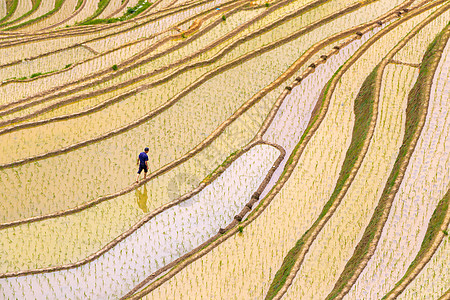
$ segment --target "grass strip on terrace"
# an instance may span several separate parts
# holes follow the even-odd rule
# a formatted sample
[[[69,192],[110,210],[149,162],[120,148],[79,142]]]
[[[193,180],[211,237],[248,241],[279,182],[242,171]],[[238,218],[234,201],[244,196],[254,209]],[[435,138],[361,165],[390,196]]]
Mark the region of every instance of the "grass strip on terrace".
[[[224,55],[227,52],[221,52],[219,56],[216,55],[209,59],[203,62],[198,62],[190,66],[188,64],[187,68],[192,68],[192,67],[196,68],[206,63],[210,63],[216,61],[219,57]],[[44,109],[38,111],[33,114],[39,113],[40,114],[51,109],[55,109],[63,104],[62,102],[58,102]],[[25,123],[15,127],[16,130],[20,128],[32,127],[32,123]],[[59,118],[53,118],[46,121],[38,121],[35,125],[47,123],[49,121],[57,121]],[[85,96],[80,95],[74,99],[75,98],[67,99],[71,102],[76,99],[81,99]],[[1,134],[8,132],[14,131],[13,127],[8,129],[4,129]],[[98,107],[96,108],[91,108],[83,112],[86,113],[95,111]],[[149,77],[151,73],[150,74],[146,74],[139,76],[140,79]],[[177,70],[178,74],[179,73],[186,69],[184,68]],[[126,86],[128,83],[121,83],[120,85]],[[84,94],[87,97],[92,97],[93,95]],[[102,103],[101,106],[104,107],[108,103]],[[127,82],[132,82],[136,81],[136,77],[135,79]],[[80,114],[72,114],[75,116],[80,116]],[[165,65],[162,69],[168,69]],[[111,90],[111,88],[106,88],[106,90]],[[66,119],[65,116],[60,119]],[[109,100],[105,102],[110,102]],[[174,74],[170,76],[174,76]],[[67,102],[63,103],[66,104]]]
[[[188,45],[218,24],[222,24],[222,20],[219,19],[189,38],[177,45],[165,50],[164,52],[153,55],[140,62],[139,64],[126,67],[127,66],[151,52],[155,50],[156,45],[152,45],[149,49],[135,55],[130,59],[121,62],[118,66],[119,70],[112,73],[110,68],[108,68],[108,72],[112,75],[98,79],[84,86],[84,88],[89,86],[109,80],[134,69],[140,65],[154,60],[162,56],[177,50],[186,45]],[[241,25],[215,42],[207,46],[207,48],[213,48],[223,41],[232,37],[251,24],[259,20],[277,8],[289,2],[287,1],[282,1],[246,23]],[[318,5],[323,2],[323,0],[319,0],[302,8],[294,13],[298,14],[304,12],[313,5]],[[72,90],[61,94],[54,95],[38,101],[35,103],[40,103],[54,98],[55,97],[60,97],[72,92]],[[179,62],[184,62],[201,54],[204,51],[197,51],[194,56],[190,55],[184,58]],[[252,35],[245,38],[248,39],[262,33],[269,28],[265,26]],[[103,71],[100,73],[91,74],[87,77],[83,77],[83,81],[98,77]],[[277,26],[287,18],[283,18],[274,22],[272,22],[271,27]],[[64,84],[52,89],[50,92],[54,90],[56,91],[64,87],[64,88],[68,86],[68,84]],[[34,97],[29,97],[26,99],[22,99],[14,104],[17,104],[31,100]],[[133,80],[138,81],[150,75],[148,73]],[[157,42],[160,44],[165,43],[172,38],[167,38],[163,41]],[[235,48],[239,44],[245,42],[242,39],[240,42],[229,49],[228,50]],[[12,102],[11,104],[4,105],[0,108],[4,109],[13,104]],[[228,17],[235,11],[224,13]],[[78,80],[69,84],[77,84],[82,82]],[[172,68],[179,64],[170,64]],[[21,107],[21,109],[28,107],[30,104]],[[77,90],[81,89],[77,86]],[[223,7],[222,10],[227,8]],[[218,14],[216,11],[214,14]]]
[[[446,300],[450,299],[450,293],[448,278],[448,263],[450,259],[450,239],[448,235],[446,235],[426,265],[414,279],[403,291],[396,299],[400,300],[423,299],[433,299]],[[450,226],[445,229],[445,233],[450,231]]]
[[[43,0],[31,0],[32,4],[32,9],[27,12],[19,17],[13,20],[0,24],[0,27],[6,27],[9,25],[16,23],[32,14],[34,12],[38,9],[40,5]],[[17,2],[21,0],[17,0],[16,3],[16,9],[17,7]],[[1,29],[4,30],[8,30],[6,29]]]
[[[25,128],[23,127],[31,125],[29,124],[21,124],[23,125],[19,125],[19,126],[15,128],[18,129],[20,127],[21,127]],[[60,104],[59,102],[55,104],[51,107],[55,107],[53,106],[58,105]],[[45,124],[42,122],[38,122],[35,124]],[[52,119],[56,121],[59,118],[56,118]],[[146,76],[142,76],[140,77],[145,77],[143,78],[147,77],[148,73]],[[73,115],[77,115],[79,114],[75,114]],[[215,60],[218,58],[216,57],[217,58],[213,60]],[[181,71],[180,69],[179,71]],[[3,133],[5,133],[4,131]],[[87,111],[86,112],[87,114]]]
[[[274,269],[275,259],[271,259],[270,252],[274,255],[279,249],[278,245],[282,244],[278,235],[272,240],[266,237],[277,233],[279,228],[286,226],[294,228],[305,222],[301,221],[294,224],[285,217],[286,209],[291,211],[294,215],[299,211],[303,211],[309,208],[308,201],[301,205],[296,206],[296,202],[292,199],[296,192],[295,184],[310,173],[316,163],[310,163],[310,159],[305,158],[300,164],[279,196],[275,198],[268,210],[253,223],[246,227],[243,235],[233,236],[207,255],[185,269],[168,283],[160,287],[164,292],[155,291],[151,297],[164,299],[168,298],[177,299],[181,297],[180,293],[175,291],[171,294],[172,287],[186,284],[186,274],[196,274],[200,278],[207,278],[206,286],[210,289],[205,289],[205,284],[198,282],[191,284],[188,291],[182,290],[190,294],[199,291],[196,298],[206,297],[210,291],[214,291],[224,299],[240,298],[245,299],[262,298],[263,294],[261,290],[271,278],[270,273],[258,270],[252,271],[255,265],[265,265],[265,270]],[[307,74],[312,73],[311,68],[307,68],[294,83],[287,85],[285,90],[280,94],[279,99],[285,98],[287,94],[291,95],[285,100],[290,101],[289,97],[298,97],[299,92],[314,81],[310,79],[303,80]],[[314,78],[324,74],[328,68],[327,64],[332,64],[333,74],[338,65],[334,60],[343,60],[342,58],[332,57],[326,63],[315,57],[309,63],[315,63],[319,66],[312,76]],[[298,141],[302,134],[304,129],[297,129],[298,133],[292,138],[294,127],[290,127],[290,138],[295,139],[294,146]],[[315,142],[307,152],[309,154],[318,152],[317,141],[321,139],[316,137]],[[313,106],[304,110],[311,111],[318,99],[318,95],[309,100]],[[239,274],[231,275],[229,271],[239,264]],[[299,80],[303,84],[291,91]],[[311,88],[320,92],[322,85]],[[224,283],[221,279],[228,278],[229,274],[233,277]],[[277,244],[276,250],[267,244]],[[277,169],[282,172],[284,164]],[[311,189],[315,190],[316,186],[312,183]],[[245,283],[252,282],[251,287]],[[223,262],[218,269],[219,261]],[[331,163],[333,171],[335,163]],[[201,266],[208,266],[204,270]],[[339,114],[336,118],[342,118]],[[306,209],[300,209],[303,205]],[[265,227],[266,223],[271,226]],[[308,116],[306,123],[310,120]],[[328,80],[331,74],[326,77]],[[277,139],[272,141],[277,143]]]
[[[106,24],[125,21],[135,17],[144,11],[149,7],[153,4],[152,3],[147,1],[148,0],[139,0],[139,2],[133,7],[129,7],[124,14],[120,17],[104,19],[95,19],[84,22],[83,25],[104,24]]]
[[[373,94],[373,90],[377,75],[377,67],[362,86],[359,94],[355,100],[355,125],[351,143],[342,166],[342,170],[330,199],[324,207],[321,214],[309,230],[306,231],[302,237],[286,256],[279,270],[275,276],[271,286],[267,294],[266,299],[280,298],[286,291],[288,286],[292,283],[293,279],[301,264],[311,244],[317,235],[334,212],[348,189],[361,163],[364,156],[367,151],[371,136],[373,132],[374,120],[370,118],[372,112],[371,103],[374,97],[378,97],[379,90]],[[385,32],[389,31],[409,17],[406,17],[389,26]],[[370,129],[369,139],[366,139]],[[415,14],[410,15],[410,17],[414,16]]]
[[[100,56],[107,55],[114,51],[119,50],[125,47],[134,45],[143,41],[138,37],[135,41],[129,42],[116,48],[100,53],[100,54],[92,49],[86,44],[74,44],[70,46],[57,50],[45,53],[40,55],[34,56],[31,58],[27,59],[27,61],[31,61],[33,62],[41,58],[48,59],[48,56],[71,50],[75,52],[76,48],[85,48],[95,54],[92,58],[92,56],[77,62],[74,62],[73,59],[74,55],[73,54],[68,57],[70,63],[65,65],[65,68],[61,68],[64,64],[59,64],[60,66],[56,73],[61,72],[62,70],[66,71],[73,68],[75,66],[87,62]],[[17,61],[3,65],[2,67],[11,67],[18,64],[24,62],[21,60],[17,60]],[[145,38],[145,40],[151,40],[156,36],[162,34],[160,33],[156,34],[153,34],[149,37]],[[10,81],[5,81],[4,79],[2,85],[10,83]],[[61,58],[60,61],[65,60],[65,58]],[[24,74],[28,75],[29,72],[25,72]],[[3,104],[2,107],[4,109],[5,104]]]
[[[49,17],[45,19],[40,22],[33,24],[26,29],[30,32],[35,32],[35,34],[39,34],[41,32],[53,32],[55,27],[59,27],[65,23],[65,28],[71,27],[67,23],[74,18],[76,18],[83,10],[86,6],[87,2],[82,0],[80,8],[76,8],[76,5],[78,5],[80,0],[66,0],[62,5],[60,9]]]
[[[302,153],[312,136],[319,126],[326,114],[328,107],[329,99],[317,109],[299,142],[293,151],[280,178],[268,194],[250,214],[246,220],[240,226],[242,229],[255,220],[268,206],[277,193],[279,192],[292,173]],[[178,262],[168,273],[134,295],[129,299],[138,299],[152,291],[174,276],[187,266],[204,255],[208,253],[223,242],[238,232],[236,228],[225,233],[222,237],[212,240],[201,249],[194,251]],[[339,33],[317,44],[304,54],[296,63],[301,63],[305,56],[310,55],[319,49],[319,45],[325,45],[334,41],[337,36],[342,36],[343,33]],[[161,274],[161,272],[168,271],[169,267],[151,275],[148,279],[148,281],[152,280]],[[265,126],[271,126],[269,121]],[[355,30],[366,27],[362,26]],[[388,12],[385,16],[391,15]],[[405,6],[410,3],[404,3]],[[349,31],[352,32],[351,28]]]
[[[4,0],[6,1],[6,5],[7,13],[4,17],[0,19],[0,26],[2,26],[1,22],[2,23],[6,21],[12,16],[16,9],[18,5],[18,1],[20,0]]]
[[[32,103],[39,103],[58,97],[64,96],[76,91],[100,84],[107,80],[113,79],[120,75],[133,69],[140,65],[153,60],[166,54],[172,51],[174,51],[189,43],[211,29],[215,24],[215,22],[194,36],[187,39],[165,51],[164,52],[153,55],[145,60],[141,60],[138,64],[132,63],[150,53],[166,42],[175,37],[173,36],[166,37],[137,54],[136,53],[133,57],[123,61],[117,65],[118,70],[114,71],[110,68],[103,69],[99,72],[89,73],[89,75],[62,85],[57,86],[33,96],[14,102],[5,104],[1,106],[1,110],[17,104],[29,101],[36,98],[41,98],[44,96],[51,94],[50,96]],[[53,93],[70,86],[77,85],[80,83],[85,82],[92,79],[95,80],[80,86],[78,86],[68,91],[57,93]],[[34,104],[27,104],[19,109],[22,109]],[[237,3],[238,6],[244,3]],[[71,69],[75,66],[72,66],[67,69]],[[107,76],[100,77],[100,75],[106,75]],[[18,110],[16,108],[11,111]],[[237,5],[233,4],[232,7]],[[131,66],[126,66],[131,64]]]
[[[55,0],[55,7],[51,10],[44,14],[34,19],[29,20],[25,22],[9,27],[3,30],[14,30],[19,29],[38,22],[56,13],[62,6],[65,0]],[[43,0],[38,0],[41,1]]]
[[[354,247],[358,241],[358,235],[364,227],[364,220],[368,220],[367,214],[371,214],[366,207],[374,207],[372,198],[376,198],[379,189],[379,185],[385,182],[393,163],[392,156],[396,154],[400,145],[403,129],[401,119],[406,106],[405,96],[409,90],[404,91],[401,83],[399,89],[396,84],[392,84],[393,90],[399,92],[388,95],[386,91],[386,85],[395,81],[390,70],[384,70],[383,75],[383,82],[378,99],[378,116],[371,142],[356,176],[339,206],[315,239],[285,296],[290,299],[324,299],[333,286],[338,275],[337,270],[345,265],[347,257],[350,257]],[[391,47],[380,41],[377,45],[351,69],[347,73],[346,78],[358,82],[358,87],[361,87],[361,82],[382,58]],[[406,85],[411,87],[414,82],[414,70],[405,74],[402,73]],[[351,87],[342,80],[341,85],[348,96]],[[319,197],[313,201],[322,208],[326,201]],[[346,99],[340,95],[341,91],[337,91],[336,98]],[[332,189],[337,180],[332,180],[330,184]],[[358,90],[349,98],[353,101]],[[385,38],[384,42],[390,43],[391,39]],[[382,67],[378,67],[378,72],[381,72]],[[379,153],[382,148],[384,153]],[[321,171],[318,176],[323,176]],[[341,143],[346,143],[341,139]],[[391,36],[395,36],[394,32]]]
[[[38,33],[27,38],[17,39],[13,41],[0,42],[0,49],[7,51],[10,53],[9,48],[15,46],[22,44],[32,44],[33,49],[29,49],[30,54],[26,54],[35,57],[49,52],[56,51],[61,47],[68,47],[64,44],[51,45],[57,49],[57,50],[50,48],[44,48],[47,52],[36,54],[36,50],[40,50],[36,46],[34,42],[43,43],[48,47],[48,44],[57,38],[72,36],[70,47],[77,47],[79,44],[72,44],[76,42],[83,43],[89,41],[93,41],[106,38],[126,32],[137,28],[153,21],[168,17],[174,14],[186,13],[187,9],[197,10],[202,7],[207,6],[207,12],[213,11],[216,8],[220,8],[228,4],[233,3],[233,1],[229,1],[221,4],[215,4],[216,0],[211,5],[208,0],[202,0],[204,1],[188,4],[184,7],[183,7],[153,16],[147,17],[143,22],[139,23],[130,21],[126,21],[120,24],[113,24],[98,26],[78,27],[74,29],[64,29],[56,32],[44,33]],[[23,55],[25,49],[22,48],[21,52],[19,54]],[[123,25],[128,22],[129,22],[128,27]],[[13,63],[18,60],[14,57]],[[208,8],[213,4],[214,8]],[[195,18],[191,16],[187,18],[189,19]],[[94,37],[92,37],[91,33],[94,33]],[[119,30],[115,27],[120,27],[120,30]],[[50,40],[49,43],[45,41]]]
[[[428,48],[424,56],[420,69],[418,78],[408,97],[408,102],[406,114],[406,118],[405,135],[395,163],[378,204],[366,229],[352,256],[349,260],[335,286],[326,299],[341,299],[350,289],[374,252],[391,207],[395,195],[402,181],[405,171],[422,129],[427,112],[429,98],[432,79],[444,47],[449,37],[440,34]],[[447,9],[447,4],[443,9]],[[443,10],[442,8],[438,12]]]
[[[109,3],[111,1],[109,0],[99,0],[97,9],[91,16],[77,24],[75,25],[89,25],[89,23],[86,23],[94,19],[100,15],[105,9]]]
[[[148,17],[147,19],[137,25],[134,22],[132,27],[128,28],[122,28],[123,26],[119,28],[114,28],[120,25],[116,25],[105,27],[95,28],[95,32],[109,30],[107,31],[111,31],[105,35],[86,40],[81,43],[89,43],[93,42],[110,37],[135,29],[140,26],[143,26],[151,22],[171,15],[180,12],[184,8],[178,8],[178,10],[170,11],[165,13],[161,15]],[[65,36],[70,35],[76,35],[87,34],[93,31],[93,29],[84,28],[81,32],[78,28],[75,32],[74,30],[68,31],[67,29],[55,30],[50,33],[42,33],[37,36],[44,39],[62,37],[61,33]],[[79,47],[79,44],[73,44],[56,50],[29,57],[28,56],[28,60],[32,60],[51,55],[52,54]],[[20,59],[15,61],[1,65],[1,67],[11,66],[12,65],[21,63],[23,61]],[[190,4],[188,8],[195,7],[196,5],[200,5],[210,0],[205,0],[192,4]],[[199,15],[205,14],[216,9],[212,8],[204,11]],[[198,16],[191,16],[186,19],[182,22],[187,22]],[[119,48],[128,46],[126,45],[121,45]],[[141,41],[137,40],[132,43],[137,43]],[[31,36],[35,38],[35,35]]]
[[[394,288],[385,295],[382,299],[396,299],[398,296],[419,273],[431,258],[445,237],[444,231],[448,226],[450,222],[450,188],[438,204],[429,222],[427,230],[423,239],[423,241],[419,251],[403,277],[396,283]]]
[[[366,142],[366,138],[368,134],[372,118],[373,118],[374,92],[375,79],[377,74],[377,67],[366,79],[361,88],[355,100],[354,106],[355,120],[353,130],[351,143],[347,151],[340,173],[339,177],[334,190],[329,200],[324,207],[321,213],[314,223],[297,242],[295,246],[291,249],[284,259],[280,269],[277,271],[265,299],[273,299],[284,286],[303,248],[306,247],[306,242],[320,222],[326,215],[330,208],[338,198],[338,196],[342,197],[346,190],[341,194],[344,185],[349,186],[348,180],[353,170]],[[334,93],[328,89],[324,95],[324,98]]]
[[[136,27],[144,25],[149,22],[147,21],[144,22],[139,24],[140,25],[135,25],[131,28],[125,29],[127,30],[131,30]],[[30,59],[34,59],[43,56],[53,52],[49,52],[49,53],[36,56]],[[209,9],[206,11],[202,12],[202,14],[215,10],[213,9]],[[21,61],[16,61],[5,65],[3,66],[6,66],[11,64],[15,64]],[[95,38],[90,42],[97,40],[102,37],[97,37],[99,38]],[[115,32],[113,32],[108,35],[110,35],[119,34]],[[194,17],[190,17],[187,19],[191,19]],[[191,7],[194,4],[190,4]],[[73,47],[74,47],[73,45],[68,48]],[[222,6],[224,5],[220,5],[218,7]],[[123,31],[122,29],[119,33]],[[134,43],[138,42],[140,41],[136,41]],[[67,36],[67,33],[64,34]],[[59,51],[63,51],[61,50],[56,50]],[[197,3],[200,4],[202,3]],[[56,37],[55,35],[54,37]]]
[[[151,275],[143,282],[124,297],[124,299],[140,299],[163,284],[191,263],[205,255],[238,232],[237,227],[228,231],[223,235],[216,236],[209,241],[208,241],[198,249],[196,249],[168,266],[159,270]],[[319,119],[319,124],[322,118],[321,118],[316,115],[310,125],[307,129],[301,141],[293,152],[288,161],[289,165],[283,174],[290,174],[294,170],[296,161],[297,161],[304,147],[300,148],[299,144],[305,144],[305,136],[312,135],[311,131],[312,127],[317,128],[314,123]],[[243,229],[259,216],[268,205],[268,202],[263,200],[254,210],[252,210],[246,220],[239,224],[239,227]],[[145,285],[168,270],[169,272],[147,286]],[[285,183],[288,179],[283,177]],[[270,127],[270,122],[265,125]],[[287,95],[284,91],[283,95]],[[272,198],[276,195],[272,194]],[[265,131],[267,127],[262,130]]]
[[[24,104],[19,105],[18,104],[25,102],[37,97],[36,95],[20,100],[16,102],[12,102],[2,105],[1,108],[6,110],[0,113],[1,116],[15,112],[51,100],[55,98],[64,96],[97,85],[105,86],[104,81],[119,80],[117,77],[134,69],[145,63],[152,61],[172,51],[176,50],[191,41],[182,42],[182,45],[177,45],[160,53],[151,56],[144,60],[138,60],[150,53],[169,40],[175,37],[174,35],[163,38],[143,51],[142,51],[123,61],[117,65],[118,70],[114,70],[110,67],[89,75],[56,88],[53,88],[37,95],[42,97],[54,90],[56,91],[73,84],[78,84],[93,79],[95,80],[82,85],[65,92],[55,94]],[[159,66],[158,70],[129,79],[120,80],[123,82],[112,87],[104,88],[94,92],[90,92],[76,98],[77,99],[84,97],[91,97],[99,95],[104,92],[108,92],[120,87],[135,85],[144,79],[152,75],[158,74],[169,69],[179,65],[180,63],[188,61],[193,56],[186,56],[178,63],[174,63],[167,65]],[[38,110],[39,115],[62,104],[67,104],[71,102],[70,100],[58,103],[53,106],[44,110]],[[231,15],[239,9],[235,9],[229,12]],[[219,20],[212,25],[219,24],[223,22]],[[203,51],[197,51],[195,55],[200,55]],[[16,120],[27,120],[26,116]],[[18,105],[8,110],[7,108],[13,105]],[[124,66],[131,64],[128,68]],[[54,75],[51,80],[55,80]],[[69,67],[71,70],[74,66]],[[107,74],[102,77],[99,76]],[[96,58],[102,59],[97,56]]]
[[[421,242],[427,228],[426,226],[434,210],[446,191],[450,173],[446,168],[445,157],[450,157],[446,147],[443,148],[444,152],[435,149],[441,149],[448,139],[447,122],[446,118],[448,105],[442,96],[442,88],[435,82],[438,77],[441,83],[447,81],[440,75],[444,70],[445,60],[441,59],[434,78],[427,119],[410,161],[402,183],[395,197],[386,223],[383,228],[380,239],[373,255],[345,298],[348,299],[375,298],[379,299],[389,292],[405,273],[409,265],[419,250]],[[383,80],[383,85],[388,86],[391,81],[391,100],[396,90],[402,90],[405,106],[401,111],[405,114],[408,94],[416,81],[419,69],[414,67],[395,64],[391,61],[386,69],[387,74],[392,74],[394,69],[396,75],[392,80],[388,81]],[[372,196],[363,202],[363,206],[371,209],[357,209],[364,211],[358,221],[351,218],[353,222],[348,223],[352,227],[359,223],[359,235],[363,233],[377,204],[396,157],[396,152],[390,159],[392,165],[385,172],[385,177],[383,181],[377,184],[378,195]],[[423,36],[424,29],[431,27],[437,27],[433,35],[425,40],[426,44],[416,55],[415,61],[421,62],[427,47],[448,22],[449,10],[429,23],[402,48],[399,53],[416,41],[418,36]],[[338,272],[326,290],[327,294],[331,291],[344,266],[353,253],[355,247],[361,236],[353,236],[352,241],[341,263]],[[413,80],[407,79],[407,89],[398,77],[405,77],[405,72],[415,74]],[[399,144],[395,148],[398,152],[403,138],[403,134],[396,134]],[[430,140],[434,142],[430,149],[425,146]],[[374,277],[379,284],[373,284],[371,289],[366,289],[374,281]],[[403,116],[400,126],[405,127]],[[430,125],[439,119],[436,126]],[[382,150],[382,156],[386,156],[386,151]],[[366,192],[367,188],[363,187],[362,193]]]
[[[279,47],[302,35],[307,32],[316,27],[320,24],[338,16],[339,12],[317,22],[312,26],[308,26],[281,40],[274,42],[259,49],[237,58],[207,73],[202,76],[188,87],[179,93],[169,101],[132,123],[113,130],[105,134],[89,140],[76,143],[63,149],[59,149],[23,159],[10,163],[2,164],[0,168],[12,167],[21,164],[42,159],[48,157],[61,154],[73,150],[118,134],[135,127],[174,105],[182,97],[206,81],[220,73],[233,67],[240,63],[246,61],[250,58],[258,56],[266,52]]]
[[[264,92],[267,92],[269,90],[265,89]],[[261,96],[260,94],[258,97]]]
[[[84,2],[88,0],[78,0],[76,6],[75,7],[75,11],[79,9],[77,8],[80,8],[83,3]]]

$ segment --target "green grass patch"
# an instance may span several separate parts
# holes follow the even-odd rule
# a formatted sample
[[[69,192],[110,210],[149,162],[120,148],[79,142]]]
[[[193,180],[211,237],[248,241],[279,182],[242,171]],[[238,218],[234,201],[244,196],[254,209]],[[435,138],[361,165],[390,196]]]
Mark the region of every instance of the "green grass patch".
[[[78,0],[77,5],[76,5],[74,10],[76,11],[77,10],[80,8],[84,0]]]
[[[54,71],[42,72],[37,72],[32,74],[28,77],[26,76],[20,77],[16,77],[8,78],[7,81],[10,80],[17,80],[22,81],[27,79],[31,79],[42,75],[45,75],[57,72],[56,70],[52,70]]]
[[[49,74],[54,73],[57,71],[55,70],[46,72],[41,72],[33,73],[32,76],[31,74],[29,78],[31,79],[42,75],[46,75]]]
[[[33,73],[30,77],[30,78],[34,78],[43,74],[40,72],[37,73]]]
[[[79,23],[76,23],[76,25],[88,25],[93,23],[88,23],[100,15],[104,10],[107,6],[109,4],[110,0],[99,0],[98,5],[96,10],[91,16],[84,20]]]
[[[52,15],[58,11],[62,6],[65,0],[56,0],[54,9],[53,9],[46,13],[34,19],[32,19],[14,26],[9,27],[4,30],[12,30],[24,27],[37,22]],[[33,7],[30,13],[38,8],[42,0],[31,0],[35,2],[33,2]]]
[[[37,10],[42,0],[32,0],[32,7],[29,11],[17,18],[6,23],[2,24],[2,27],[5,27],[13,23],[21,20],[27,17],[35,11]],[[15,6],[14,11],[16,10],[18,3],[16,3],[16,8]],[[13,13],[12,11],[11,15]]]
[[[410,146],[415,134],[418,129],[418,121],[423,112],[428,95],[426,93],[426,85],[431,84],[432,76],[435,70],[434,61],[438,47],[438,42],[443,33],[443,31],[428,47],[424,55],[417,80],[409,94],[406,112],[405,134],[398,155],[384,189],[379,202],[361,240],[357,246],[353,255],[347,263],[343,271],[334,288],[326,299],[333,299],[341,292],[358,268],[359,264],[368,252],[370,244],[373,240],[376,233],[376,226],[380,224],[382,215],[388,204],[388,196],[393,192],[394,184],[400,173],[400,168],[402,163],[406,158],[407,151]]]
[[[440,228],[444,221],[447,212],[449,208],[450,196],[450,189],[447,192],[438,204],[431,218],[425,235],[420,249],[418,253],[413,261],[410,265],[404,276],[396,283],[395,287],[399,286],[405,279],[405,278],[411,274],[417,266],[424,256],[424,255],[430,248],[432,244],[433,238],[440,230]],[[390,293],[388,293],[381,299],[386,299]]]
[[[122,16],[117,18],[99,19],[93,19],[82,22],[80,25],[84,25],[105,24],[114,23],[123,21],[128,20],[135,17],[144,11],[149,7],[153,4],[152,3],[147,1],[148,0],[139,0],[139,1],[136,5],[132,7],[128,7],[126,11]]]
[[[350,172],[354,165],[358,157],[361,152],[370,127],[370,122],[372,118],[374,101],[374,89],[378,66],[377,66],[366,79],[362,85],[354,103],[355,123],[354,123],[351,143],[348,149],[334,190],[330,198],[324,207],[321,213],[309,230],[307,230],[301,238],[297,241],[295,245],[288,253],[284,259],[280,268],[275,275],[265,299],[272,299],[284,285],[288,276],[292,269],[304,244],[309,237],[312,230],[326,214],[337,198],[350,174]],[[329,91],[329,86],[323,97],[324,99]],[[329,83],[331,83],[332,78]]]
[[[15,9],[16,8],[18,4],[18,0],[5,0],[5,4],[6,8],[7,11],[11,10],[13,8]]]
[[[7,12],[5,16],[4,17],[0,19],[0,23],[4,21],[5,21],[11,17],[17,8],[18,4],[18,0],[5,0],[6,2],[6,10]],[[1,26],[3,26],[2,24]]]

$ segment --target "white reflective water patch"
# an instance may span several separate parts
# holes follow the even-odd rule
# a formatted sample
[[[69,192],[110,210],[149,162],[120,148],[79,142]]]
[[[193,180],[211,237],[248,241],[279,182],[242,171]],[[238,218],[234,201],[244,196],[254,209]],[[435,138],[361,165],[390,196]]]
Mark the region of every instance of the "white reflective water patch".
[[[262,182],[275,161],[280,154],[276,148],[266,145],[258,145],[240,157],[218,178],[198,194],[180,205],[171,208],[156,216],[128,237],[99,258],[78,268],[47,273],[0,279],[0,294],[7,299],[14,299],[18,297],[22,299],[117,299],[125,294],[152,273],[170,262],[193,249],[217,233],[220,227],[224,227],[232,221],[235,215],[241,211],[252,195]]]
[[[372,30],[343,48],[336,54],[327,59],[325,63],[320,65],[316,68],[315,72],[311,74],[296,87],[292,91],[283,102],[268,131],[264,134],[263,139],[281,145],[285,149],[287,154],[282,162],[275,172],[270,182],[262,194],[261,199],[267,194],[276,182],[282,173],[291,153],[300,140],[311,118],[311,114],[319,98],[320,94],[333,75],[345,61],[349,59],[357,50],[362,45],[372,36],[389,24],[386,23]]]

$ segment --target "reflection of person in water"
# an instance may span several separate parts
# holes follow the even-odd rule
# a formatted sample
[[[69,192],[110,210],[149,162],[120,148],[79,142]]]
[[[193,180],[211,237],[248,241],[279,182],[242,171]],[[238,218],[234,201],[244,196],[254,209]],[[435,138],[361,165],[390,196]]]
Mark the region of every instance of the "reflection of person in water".
[[[143,193],[141,193],[137,188],[135,191],[138,206],[142,209],[144,213],[147,213],[148,211],[147,202],[148,198],[146,184],[144,184],[143,191]]]

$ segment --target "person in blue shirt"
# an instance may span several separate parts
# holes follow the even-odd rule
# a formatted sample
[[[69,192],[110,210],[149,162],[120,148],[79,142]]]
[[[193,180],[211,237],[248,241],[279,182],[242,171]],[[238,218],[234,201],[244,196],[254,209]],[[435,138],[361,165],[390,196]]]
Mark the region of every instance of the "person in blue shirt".
[[[149,148],[147,147],[146,147],[143,152],[140,153],[137,160],[137,165],[139,165],[138,175],[137,176],[136,183],[138,183],[140,174],[144,169],[144,180],[146,177],[146,175],[148,171],[148,157],[147,153],[149,152]]]

